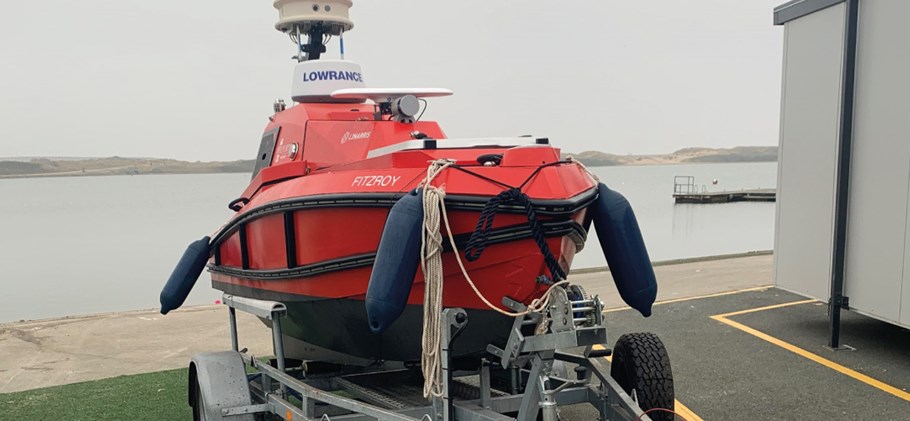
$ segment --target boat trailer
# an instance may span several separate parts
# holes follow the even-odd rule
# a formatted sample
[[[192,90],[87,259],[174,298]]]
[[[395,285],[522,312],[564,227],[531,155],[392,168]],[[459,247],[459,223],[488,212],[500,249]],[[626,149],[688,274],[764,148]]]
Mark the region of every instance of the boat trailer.
[[[611,376],[606,359],[613,351],[605,347],[607,336],[603,321],[603,305],[598,297],[588,298],[582,293],[570,299],[565,288],[555,288],[546,314],[532,313],[516,318],[504,349],[488,344],[489,359],[483,359],[476,370],[462,371],[452,366],[449,350],[468,321],[465,311],[459,308],[444,308],[440,331],[442,344],[441,360],[444,383],[442,396],[427,400],[422,397],[422,375],[418,370],[400,365],[386,364],[355,368],[327,363],[294,361],[285,358],[280,320],[287,312],[284,303],[258,300],[224,294],[223,302],[229,309],[232,351],[202,353],[194,356],[189,366],[189,404],[193,409],[194,420],[261,420],[266,419],[352,421],[356,420],[437,421],[559,420],[559,406],[589,402],[599,412],[601,420],[651,420],[639,405],[649,409],[662,401],[665,411],[673,409],[673,390],[669,362],[662,344],[653,334],[640,334],[652,339],[647,350],[625,349],[622,365],[658,367],[645,379],[635,379],[635,369]],[[265,363],[239,348],[236,315],[237,309],[271,322],[275,358]],[[519,313],[527,308],[522,304],[505,297],[502,305]],[[617,342],[617,359],[620,347],[642,342],[623,340]],[[570,349],[584,349],[579,353],[568,353]],[[667,417],[666,413],[657,413],[655,418]],[[574,366],[572,379],[567,373]],[[617,360],[611,370],[617,371]]]

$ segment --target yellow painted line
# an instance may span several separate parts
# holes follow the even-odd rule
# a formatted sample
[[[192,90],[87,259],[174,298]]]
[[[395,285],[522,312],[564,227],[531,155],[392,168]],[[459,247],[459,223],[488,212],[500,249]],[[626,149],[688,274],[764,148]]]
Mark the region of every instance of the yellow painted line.
[[[806,303],[815,302],[815,300],[805,300],[771,306],[761,307],[754,309],[711,316],[711,318],[759,338],[796,354],[876,388],[906,401],[910,401],[910,393],[904,391],[866,375],[846,367],[782,340],[727,318],[733,315],[743,314]]]
[[[675,404],[675,412],[687,421],[705,421],[690,409],[676,399]]]
[[[684,418],[687,421],[705,421],[695,413],[689,408],[677,400],[674,400],[674,404],[675,408],[674,411]],[[604,347],[600,345],[594,345],[594,349],[604,349]],[[612,362],[611,356],[604,357],[607,361]]]
[[[680,298],[658,301],[652,305],[658,305],[674,303],[694,300],[708,298],[732,295],[746,292],[763,291],[771,288],[774,286],[768,285],[766,286],[754,287],[743,289],[710,294],[698,296]],[[632,307],[624,306],[622,307],[613,308],[602,311],[606,313],[628,310]]]
[[[715,315],[711,318],[718,317],[723,317],[725,318],[739,315],[752,313],[757,312],[786,307],[798,305],[819,302],[814,299],[808,299],[804,300],[779,304],[766,306],[750,309]]]

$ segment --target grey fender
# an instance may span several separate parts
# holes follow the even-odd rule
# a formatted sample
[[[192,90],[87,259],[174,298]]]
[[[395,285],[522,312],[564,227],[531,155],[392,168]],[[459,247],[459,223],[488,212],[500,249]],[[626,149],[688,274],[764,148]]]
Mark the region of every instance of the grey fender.
[[[219,421],[225,419],[221,413],[221,409],[251,405],[252,400],[244,364],[240,354],[233,351],[203,353],[193,356],[189,366],[189,381],[188,398],[190,407],[196,406],[196,402],[202,402],[204,406],[205,419]],[[253,415],[230,416],[228,420],[254,421]],[[201,400],[197,399],[196,393],[201,393]],[[195,386],[198,382],[199,387],[198,392]]]

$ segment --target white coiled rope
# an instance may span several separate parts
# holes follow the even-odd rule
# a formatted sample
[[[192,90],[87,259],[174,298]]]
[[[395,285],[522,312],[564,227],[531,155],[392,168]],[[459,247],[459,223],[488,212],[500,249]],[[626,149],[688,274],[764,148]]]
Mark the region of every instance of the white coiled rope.
[[[432,180],[445,168],[452,165],[451,161],[436,160],[428,168],[426,177],[423,183],[423,211],[424,215],[422,231],[421,256],[421,266],[425,281],[425,287],[423,313],[422,353],[421,360],[424,381],[423,394],[424,398],[443,396],[444,379],[442,375],[441,358],[440,327],[442,307],[443,273],[441,254],[442,250],[442,237],[440,231],[440,208],[445,213],[443,202],[445,195],[444,190],[432,185]]]
[[[533,300],[523,312],[510,312],[493,305],[479,290],[465,268],[455,241],[444,204],[445,190],[432,185],[432,181],[444,170],[455,163],[451,160],[441,159],[432,162],[428,168],[426,177],[421,184],[423,191],[423,206],[424,216],[422,232],[421,257],[421,265],[425,283],[422,347],[422,356],[421,360],[424,379],[423,397],[427,398],[443,396],[444,379],[442,374],[440,333],[441,327],[443,281],[442,252],[442,236],[440,230],[440,218],[444,223],[447,235],[462,274],[477,297],[491,309],[509,317],[522,317],[533,312],[544,313],[549,305],[551,292],[557,287],[567,284],[566,280],[554,283],[541,297]],[[541,323],[535,333],[544,333],[547,326]]]

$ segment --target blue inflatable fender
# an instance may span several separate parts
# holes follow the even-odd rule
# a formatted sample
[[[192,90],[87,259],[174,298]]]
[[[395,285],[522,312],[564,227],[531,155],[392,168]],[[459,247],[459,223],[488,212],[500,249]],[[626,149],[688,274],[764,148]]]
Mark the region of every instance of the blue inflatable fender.
[[[170,276],[160,294],[161,314],[166,314],[182,305],[205,267],[211,253],[210,238],[207,236],[190,244]]]
[[[424,216],[421,190],[415,190],[407,194],[396,202],[391,209],[382,233],[367,290],[365,302],[367,316],[370,330],[374,333],[381,333],[394,323],[404,310],[419,266],[423,220]]]
[[[636,218],[632,208],[626,198],[619,193],[611,190],[601,182],[598,187],[598,198],[592,209],[594,211],[593,220],[597,235],[617,288],[623,301],[646,317],[651,316],[651,307],[657,296],[657,283],[653,268]]]

